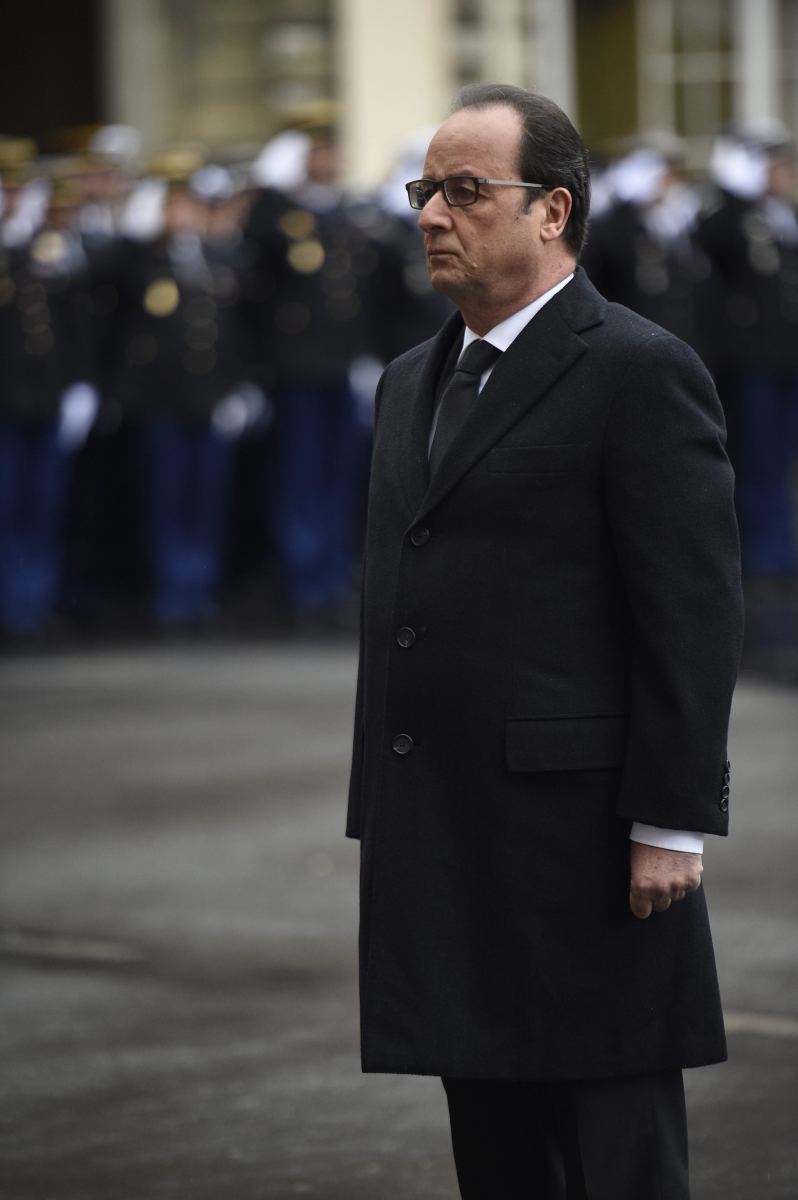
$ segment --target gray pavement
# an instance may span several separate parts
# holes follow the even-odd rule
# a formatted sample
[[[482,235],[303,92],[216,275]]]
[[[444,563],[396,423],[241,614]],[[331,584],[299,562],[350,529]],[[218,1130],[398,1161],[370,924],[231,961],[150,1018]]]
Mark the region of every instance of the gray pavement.
[[[142,1200],[146,1197],[252,1200],[311,1194],[331,1200],[404,1200],[411,1197],[457,1198],[440,1083],[433,1079],[360,1075],[357,1053],[356,942],[357,847],[342,837],[355,661],[348,646],[144,649],[3,660],[0,664],[0,798],[0,1195],[3,1200]],[[773,1200],[798,1192],[798,690],[744,678],[736,698],[731,744],[733,837],[708,843],[706,880],[730,1034],[730,1063],[688,1075],[695,1200]]]

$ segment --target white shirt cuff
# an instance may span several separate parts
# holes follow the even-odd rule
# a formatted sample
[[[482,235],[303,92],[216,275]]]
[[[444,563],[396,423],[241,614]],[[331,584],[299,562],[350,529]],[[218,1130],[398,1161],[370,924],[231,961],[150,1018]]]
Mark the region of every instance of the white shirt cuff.
[[[630,834],[630,840],[660,848],[695,854],[703,854],[704,842],[704,833],[665,829],[633,821]]]

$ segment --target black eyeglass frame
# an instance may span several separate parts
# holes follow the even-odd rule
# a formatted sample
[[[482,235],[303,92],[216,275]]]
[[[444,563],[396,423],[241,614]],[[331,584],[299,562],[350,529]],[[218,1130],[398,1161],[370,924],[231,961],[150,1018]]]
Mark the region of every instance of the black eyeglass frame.
[[[446,202],[449,207],[467,207],[476,203],[479,198],[481,185],[517,187],[539,190],[547,190],[546,185],[519,181],[509,181],[462,175],[458,175],[439,180],[424,178],[411,181],[405,185],[411,208],[417,211],[422,210],[440,188]],[[448,195],[446,185],[455,180],[467,180],[475,184],[475,192],[473,200],[469,200],[464,204],[458,204],[452,201]],[[434,185],[434,190],[431,196],[420,205],[414,204],[411,189],[423,183]]]

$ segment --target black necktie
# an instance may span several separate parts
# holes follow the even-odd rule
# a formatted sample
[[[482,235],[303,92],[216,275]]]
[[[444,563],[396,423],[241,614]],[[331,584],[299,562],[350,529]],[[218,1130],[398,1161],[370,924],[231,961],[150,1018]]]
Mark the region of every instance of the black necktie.
[[[446,386],[440,402],[437,424],[429,459],[430,478],[434,475],[446,451],[464,422],[479,393],[479,384],[482,374],[496,362],[502,351],[480,338],[471,344],[462,355],[449,382]]]

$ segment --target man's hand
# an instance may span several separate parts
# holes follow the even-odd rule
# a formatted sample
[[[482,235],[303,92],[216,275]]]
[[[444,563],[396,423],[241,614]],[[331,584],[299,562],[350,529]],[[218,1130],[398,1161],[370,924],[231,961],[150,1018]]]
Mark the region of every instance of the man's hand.
[[[673,901],[683,899],[687,893],[697,890],[700,885],[703,868],[702,855],[664,849],[631,841],[631,872],[630,907],[635,916],[645,920],[653,911],[664,912]]]

